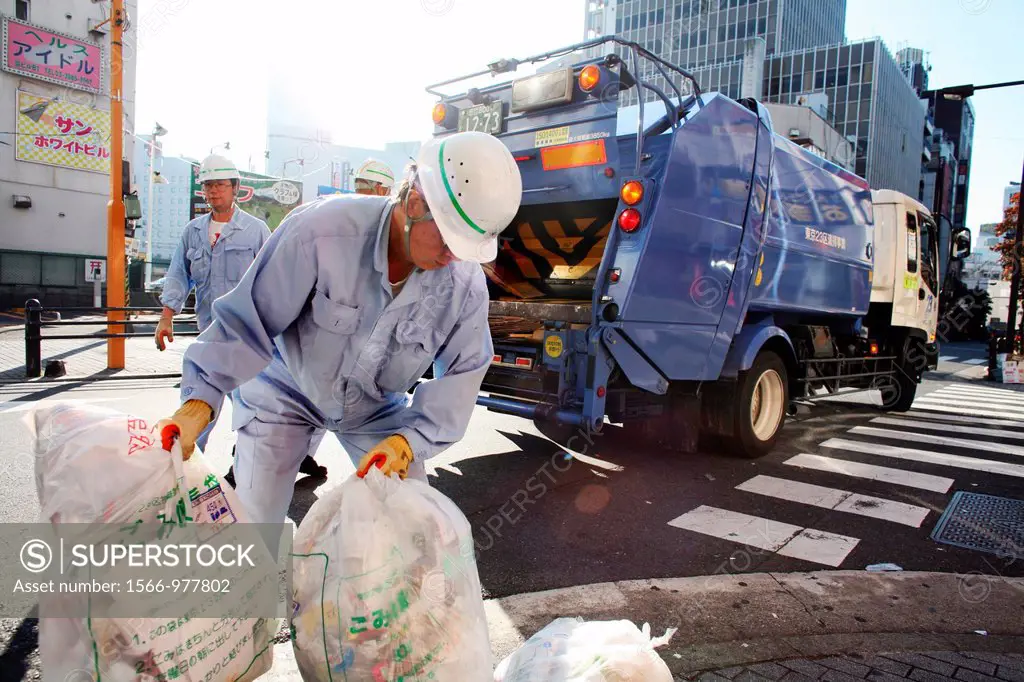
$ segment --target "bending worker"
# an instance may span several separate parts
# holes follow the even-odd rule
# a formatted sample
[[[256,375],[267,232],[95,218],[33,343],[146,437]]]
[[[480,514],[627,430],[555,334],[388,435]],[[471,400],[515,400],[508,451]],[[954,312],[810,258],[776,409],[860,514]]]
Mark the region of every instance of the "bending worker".
[[[355,193],[364,195],[387,196],[391,193],[394,182],[393,173],[387,165],[375,159],[368,159],[358,170],[355,175]],[[303,461],[300,469],[300,473],[326,478],[327,472],[326,468],[315,463],[315,454],[325,433],[325,429],[318,429],[310,440],[309,453]],[[224,478],[233,488],[236,484],[234,476],[234,467],[233,464]]]
[[[173,342],[173,316],[180,312],[193,288],[196,292],[195,314],[200,333],[210,327],[212,320],[212,303],[237,285],[271,234],[265,222],[240,210],[236,203],[241,177],[233,162],[223,156],[210,155],[200,164],[198,179],[212,212],[192,219],[185,227],[165,277],[165,284],[160,299],[163,309],[155,334],[155,342],[160,351],[165,350],[165,342]],[[200,449],[204,450],[215,421],[196,439]]]
[[[296,208],[277,229],[236,288],[214,303],[215,323],[185,352],[180,409],[160,426],[168,450],[176,432],[187,457],[194,442],[216,415],[223,396],[241,385],[235,410],[237,431],[236,490],[253,523],[284,523],[301,460],[317,428],[332,430],[360,471],[375,462],[385,474],[426,480],[424,461],[463,437],[485,372],[492,360],[486,279],[479,264],[496,258],[498,236],[518,211],[522,193],[521,175],[511,154],[496,137],[469,131],[429,141],[394,197],[331,196]],[[407,394],[433,362],[435,379],[419,385],[411,397]]]

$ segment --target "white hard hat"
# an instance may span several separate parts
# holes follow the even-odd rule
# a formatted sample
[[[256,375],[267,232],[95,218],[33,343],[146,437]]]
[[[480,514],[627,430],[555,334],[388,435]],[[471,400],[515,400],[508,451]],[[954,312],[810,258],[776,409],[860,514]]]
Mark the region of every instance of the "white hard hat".
[[[229,159],[223,156],[217,155],[210,155],[203,160],[200,166],[198,177],[198,182],[201,184],[207,181],[214,180],[229,179],[240,180],[240,175],[234,163]]]
[[[362,180],[368,182],[378,183],[389,189],[394,185],[394,176],[391,170],[387,165],[380,161],[375,159],[369,159],[359,168],[355,175],[355,180]]]
[[[518,166],[509,150],[497,137],[481,132],[461,132],[446,137],[430,139],[419,151],[416,170],[428,207],[448,248],[460,260],[484,263],[493,261],[497,254],[497,237],[509,224],[519,210],[522,197],[522,180]]]

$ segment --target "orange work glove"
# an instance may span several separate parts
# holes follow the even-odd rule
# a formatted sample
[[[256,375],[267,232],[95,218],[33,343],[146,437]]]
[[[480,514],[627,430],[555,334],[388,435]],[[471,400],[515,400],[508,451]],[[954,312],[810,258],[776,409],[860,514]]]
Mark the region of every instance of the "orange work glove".
[[[386,476],[396,474],[403,480],[408,476],[408,469],[414,458],[411,447],[405,437],[395,434],[385,439],[369,450],[360,461],[357,471],[359,476],[363,477],[372,465],[376,464]]]
[[[194,450],[196,440],[208,426],[213,416],[213,409],[204,401],[192,399],[184,403],[170,419],[161,420],[157,425],[157,429],[161,436],[163,448],[169,452],[172,448],[174,439],[176,436],[181,445],[184,460],[189,460]]]

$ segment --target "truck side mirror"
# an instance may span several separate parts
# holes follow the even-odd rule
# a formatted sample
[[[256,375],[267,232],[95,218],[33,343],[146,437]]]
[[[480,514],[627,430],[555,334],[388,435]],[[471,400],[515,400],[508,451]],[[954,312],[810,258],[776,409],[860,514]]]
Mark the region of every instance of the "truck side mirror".
[[[960,228],[954,233],[953,238],[952,254],[951,257],[953,261],[959,261],[968,257],[971,253],[971,245],[972,239],[971,231],[967,228]]]

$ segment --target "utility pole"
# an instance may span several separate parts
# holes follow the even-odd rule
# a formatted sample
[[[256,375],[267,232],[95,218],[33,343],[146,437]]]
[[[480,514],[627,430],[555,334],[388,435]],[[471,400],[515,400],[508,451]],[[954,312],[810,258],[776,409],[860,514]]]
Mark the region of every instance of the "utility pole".
[[[125,209],[122,184],[123,144],[123,62],[122,45],[125,14],[124,9],[124,0],[112,0],[111,24],[110,101],[111,141],[110,169],[111,193],[108,210],[107,255],[107,308],[123,308],[125,304]],[[107,338],[108,369],[124,369],[124,338]],[[107,316],[108,323],[123,321],[125,317],[124,311],[108,311]],[[111,334],[124,333],[124,325],[108,324],[107,332]]]

